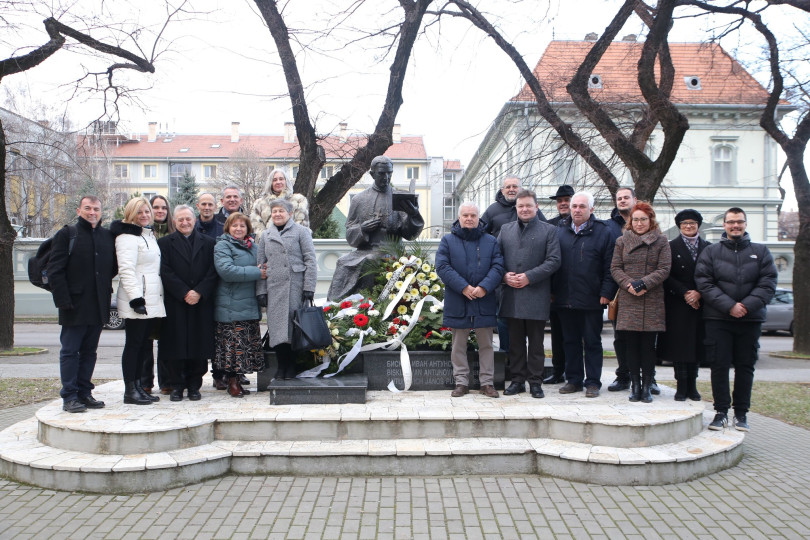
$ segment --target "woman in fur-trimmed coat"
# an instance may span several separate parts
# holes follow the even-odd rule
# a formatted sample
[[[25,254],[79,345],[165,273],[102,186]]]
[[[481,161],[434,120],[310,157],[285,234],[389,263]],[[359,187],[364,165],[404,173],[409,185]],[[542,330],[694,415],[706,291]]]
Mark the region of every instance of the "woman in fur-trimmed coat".
[[[665,309],[663,284],[671,270],[671,253],[667,239],[661,232],[655,219],[655,211],[648,203],[639,202],[632,209],[630,222],[626,224],[624,234],[616,241],[611,267],[611,275],[619,286],[618,301],[617,332],[621,332],[627,343],[626,354],[631,380],[631,390],[630,401],[641,401],[648,403],[652,401],[650,388],[653,378],[656,357],[655,342],[657,333],[665,330]]]
[[[116,254],[118,262],[119,283],[117,297],[118,314],[127,321],[125,328],[126,337],[122,358],[122,368],[125,385],[124,403],[143,405],[158,401],[159,397],[149,395],[142,390],[141,383],[144,362],[151,354],[152,341],[150,335],[155,321],[165,316],[163,289],[160,273],[161,256],[159,248],[151,228],[153,217],[151,205],[146,198],[134,198],[129,201],[125,207],[123,220],[112,222],[110,230],[115,237]]]
[[[256,238],[260,238],[263,231],[271,225],[271,213],[270,204],[273,200],[282,199],[288,201],[292,206],[291,216],[294,222],[309,229],[308,201],[304,195],[293,192],[293,186],[281,169],[274,169],[271,174],[265,186],[264,195],[254,203],[250,214],[251,224]]]

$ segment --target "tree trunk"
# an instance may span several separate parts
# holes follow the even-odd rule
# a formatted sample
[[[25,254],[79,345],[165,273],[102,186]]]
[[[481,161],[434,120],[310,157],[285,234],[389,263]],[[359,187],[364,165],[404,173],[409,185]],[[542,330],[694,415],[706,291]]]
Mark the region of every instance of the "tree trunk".
[[[0,192],[3,196],[0,202],[0,313],[5,314],[0,319],[0,350],[13,348],[14,338],[14,290],[13,267],[13,245],[16,233],[12,227],[6,211],[5,201],[6,185],[6,140],[2,121],[0,121]]]
[[[799,233],[796,238],[794,250],[793,285],[794,307],[794,339],[793,352],[810,355],[810,287],[806,277],[810,271],[810,182],[803,160],[806,145],[795,139],[790,144],[783,147],[793,180],[795,195],[797,199],[799,212]]]

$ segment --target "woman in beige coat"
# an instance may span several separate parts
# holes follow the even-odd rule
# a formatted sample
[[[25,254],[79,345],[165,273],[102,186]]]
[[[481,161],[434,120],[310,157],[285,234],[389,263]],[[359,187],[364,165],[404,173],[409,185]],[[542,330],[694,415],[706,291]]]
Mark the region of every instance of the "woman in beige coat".
[[[623,234],[616,242],[611,267],[612,276],[619,286],[618,297],[618,313],[616,330],[623,334],[627,344],[626,354],[631,380],[631,390],[630,401],[652,402],[651,387],[656,359],[655,342],[657,333],[665,330],[665,311],[663,283],[669,274],[671,266],[671,253],[667,239],[661,232],[655,219],[655,210],[647,202],[638,202],[634,207]]]

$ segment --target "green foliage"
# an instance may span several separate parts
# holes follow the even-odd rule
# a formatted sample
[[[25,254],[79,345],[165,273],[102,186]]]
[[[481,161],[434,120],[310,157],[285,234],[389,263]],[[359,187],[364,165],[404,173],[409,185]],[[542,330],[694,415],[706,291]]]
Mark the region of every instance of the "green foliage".
[[[118,220],[123,219],[124,215],[124,210],[126,203],[125,204],[116,208],[114,214],[114,219]],[[141,193],[137,192],[132,193],[127,201],[127,204],[132,199],[141,197]]]
[[[313,238],[318,239],[337,239],[341,237],[340,232],[340,227],[338,223],[331,214],[323,221],[320,227],[313,232]]]
[[[193,208],[197,203],[199,192],[199,188],[196,183],[196,177],[193,175],[186,171],[178,186],[178,191],[171,199],[171,206],[173,208],[181,204],[185,204],[190,206]]]

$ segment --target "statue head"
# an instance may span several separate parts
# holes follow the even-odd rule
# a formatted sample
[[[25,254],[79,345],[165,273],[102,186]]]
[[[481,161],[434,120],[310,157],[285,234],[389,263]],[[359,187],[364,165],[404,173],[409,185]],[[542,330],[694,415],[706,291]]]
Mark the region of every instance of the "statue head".
[[[391,180],[393,169],[393,162],[386,156],[382,155],[374,158],[372,161],[369,173],[375,181],[375,186],[380,190],[385,190],[389,185]]]

